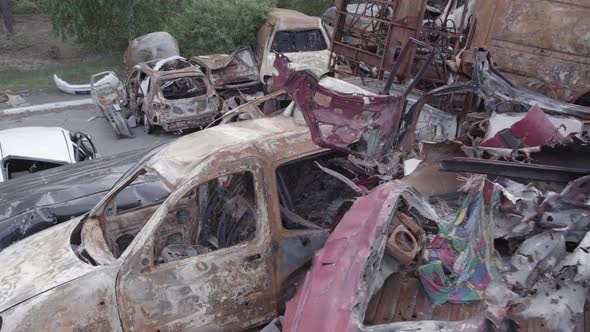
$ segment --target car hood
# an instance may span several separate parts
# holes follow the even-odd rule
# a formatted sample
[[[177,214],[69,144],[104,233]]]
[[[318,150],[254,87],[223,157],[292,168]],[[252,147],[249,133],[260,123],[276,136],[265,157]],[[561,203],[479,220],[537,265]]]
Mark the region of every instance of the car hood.
[[[316,72],[318,76],[328,72],[330,54],[329,50],[324,50],[320,51],[303,52],[289,53],[283,53],[291,62],[289,65],[290,70],[299,71],[307,69]]]
[[[81,261],[71,249],[70,240],[71,233],[80,221],[80,217],[45,230],[8,247],[0,253],[0,262],[2,262],[2,269],[0,269],[0,313],[18,304],[44,292],[82,276],[101,267],[91,266]]]

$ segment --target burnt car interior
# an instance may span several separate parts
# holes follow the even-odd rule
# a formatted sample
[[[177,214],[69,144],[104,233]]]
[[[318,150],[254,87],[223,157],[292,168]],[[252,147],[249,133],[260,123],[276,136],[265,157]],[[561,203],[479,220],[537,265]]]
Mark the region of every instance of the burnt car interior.
[[[170,208],[154,238],[155,264],[166,263],[243,243],[254,239],[256,231],[256,209],[254,183],[254,178],[251,172],[243,172],[220,177],[204,183],[193,189],[178,202]],[[76,250],[84,260],[92,264],[101,264],[101,257],[110,256],[117,258],[122,254],[163,202],[169,195],[169,191],[156,174],[144,173],[138,176],[114,197],[105,210],[105,215],[98,221],[92,218],[87,220],[81,232],[81,239],[73,239],[73,245],[80,244],[80,248]],[[144,190],[146,182],[150,184],[148,191],[160,193],[145,201],[129,200],[128,197],[137,197],[143,195],[135,192],[140,188]],[[91,245],[84,244],[85,240],[94,241]]]
[[[27,159],[23,158],[6,158],[2,166],[2,171],[4,174],[6,179],[12,179],[16,178],[40,171],[45,170],[64,165],[64,163],[60,163],[47,161]]]
[[[274,38],[273,43],[271,48],[273,52],[286,53],[319,51],[327,49],[327,45],[322,32],[320,29],[312,29],[308,30],[298,30],[294,31],[290,30],[281,31],[277,31]]]
[[[254,178],[251,172],[246,171],[223,176],[204,183],[191,190],[171,211],[157,233],[154,250],[157,264],[167,263],[247,242],[253,240],[256,234],[257,209],[255,195]]]
[[[173,79],[164,81],[160,83],[162,93],[165,99],[170,100],[184,99],[188,98],[192,98],[204,95],[207,93],[207,88],[205,82],[201,78],[197,77],[181,77]]]
[[[347,160],[346,154],[339,152],[328,152],[291,162],[278,167],[276,172],[281,208],[281,217],[283,225],[286,229],[333,229],[341,217],[348,209],[358,194],[343,182],[323,172],[316,164],[342,171],[341,164]],[[345,173],[353,178],[349,173]]]

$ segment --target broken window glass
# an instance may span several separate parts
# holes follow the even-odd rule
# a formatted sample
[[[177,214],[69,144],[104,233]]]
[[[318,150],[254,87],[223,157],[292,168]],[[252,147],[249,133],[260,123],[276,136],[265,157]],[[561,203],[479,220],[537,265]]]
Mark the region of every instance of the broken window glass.
[[[205,83],[201,78],[197,77],[182,77],[161,82],[161,90],[164,98],[170,100],[175,100],[179,99],[192,98],[204,95],[207,93],[207,87]]]
[[[172,208],[158,232],[155,241],[155,247],[157,263],[166,263],[233,246],[255,239],[257,224],[257,206],[255,196],[254,175],[250,172],[240,172],[211,180],[198,186],[192,190]]]
[[[280,31],[276,32],[272,47],[272,51],[282,53],[305,52],[319,51],[327,49],[327,44],[320,29],[311,29],[313,30],[290,31]]]

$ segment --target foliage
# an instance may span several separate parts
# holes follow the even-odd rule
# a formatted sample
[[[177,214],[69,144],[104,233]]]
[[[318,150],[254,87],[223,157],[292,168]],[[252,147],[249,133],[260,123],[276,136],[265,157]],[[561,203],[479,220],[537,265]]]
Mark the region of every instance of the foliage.
[[[12,0],[12,4],[14,15],[31,14],[35,14],[39,13],[39,0]]]
[[[326,9],[335,5],[335,0],[279,0],[278,7],[296,10],[312,16],[320,16],[324,13]]]
[[[39,9],[50,16],[55,31],[64,38],[73,36],[80,42],[97,49],[108,47],[126,46],[128,40],[143,34],[161,30],[168,19],[169,14],[182,9],[187,0],[46,0],[39,0]]]
[[[267,11],[276,6],[276,0],[191,0],[185,10],[172,19],[168,26],[168,31],[177,38],[183,53],[187,55],[196,54],[230,53],[238,47],[246,45],[254,45],[256,40],[256,32],[264,22]]]

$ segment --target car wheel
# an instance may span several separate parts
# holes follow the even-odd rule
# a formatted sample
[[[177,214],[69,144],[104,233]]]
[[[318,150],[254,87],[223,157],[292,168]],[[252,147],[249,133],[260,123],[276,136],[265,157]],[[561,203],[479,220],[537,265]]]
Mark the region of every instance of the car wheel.
[[[152,134],[154,131],[154,127],[149,120],[146,114],[144,112],[143,117],[144,127],[144,131],[148,134]]]

